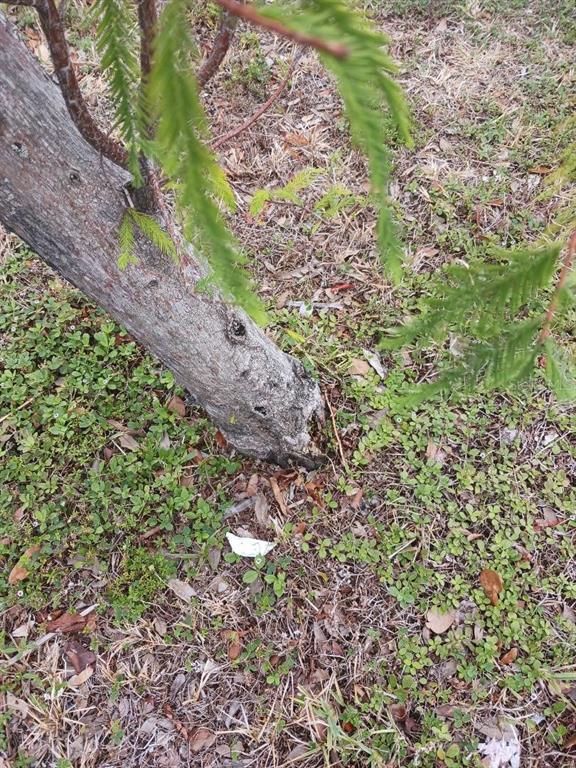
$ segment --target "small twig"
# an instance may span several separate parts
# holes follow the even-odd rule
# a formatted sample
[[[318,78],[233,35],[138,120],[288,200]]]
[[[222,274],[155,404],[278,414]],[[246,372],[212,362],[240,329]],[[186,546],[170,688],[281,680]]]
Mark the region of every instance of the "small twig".
[[[296,64],[301,55],[297,53],[290,65],[287,73],[277,88],[267,101],[249,118],[243,124],[213,140],[211,144],[212,149],[216,149],[222,145],[243,132],[256,122],[278,99],[285,89],[294,70]]]
[[[341,460],[344,467],[347,473],[351,472],[350,471],[344,452],[341,440],[338,431],[336,423],[334,411],[331,403],[329,398],[327,394],[325,394],[325,400],[327,404],[330,413],[333,430],[337,444]]]
[[[128,163],[128,155],[124,147],[101,130],[95,122],[82,95],[70,56],[63,24],[58,9],[53,0],[9,0],[10,5],[25,5],[34,7],[38,14],[41,26],[46,37],[52,62],[68,112],[84,139],[103,155],[121,167],[126,168]]]
[[[5,414],[4,416],[0,417],[0,424],[1,424],[15,413],[21,410],[31,403],[35,398],[34,396],[26,400],[26,401],[9,413]]]
[[[209,55],[201,66],[196,76],[199,88],[203,89],[207,83],[216,73],[220,67],[227,53],[234,36],[238,21],[238,17],[224,9],[222,12],[218,31],[216,35]]]
[[[576,252],[576,229],[569,239],[566,252],[556,286],[548,307],[541,331],[538,337],[538,344],[541,345],[548,339],[551,333],[551,326],[559,301],[561,291],[565,284],[572,266]]]
[[[299,44],[319,50],[340,59],[346,58],[350,52],[345,45],[337,43],[331,43],[317,37],[303,34],[289,28],[280,22],[262,15],[251,6],[241,4],[233,0],[213,0],[220,6],[240,18],[264,29],[274,32]]]

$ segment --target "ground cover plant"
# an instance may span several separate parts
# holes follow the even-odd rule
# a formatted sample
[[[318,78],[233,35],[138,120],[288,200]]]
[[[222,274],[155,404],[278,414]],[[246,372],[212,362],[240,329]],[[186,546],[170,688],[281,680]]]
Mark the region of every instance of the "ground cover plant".
[[[280,470],[237,456],[165,371],[104,314],[66,285],[11,236],[3,235],[0,316],[0,503],[2,526],[2,753],[8,765],[261,766],[395,765],[476,766],[503,738],[525,766],[569,766],[575,757],[575,410],[549,391],[542,377],[495,396],[481,383],[473,394],[457,393],[405,410],[394,397],[459,355],[463,335],[453,329],[443,349],[379,349],[384,334],[420,306],[429,289],[429,273],[443,263],[485,259],[489,246],[510,247],[536,241],[552,227],[568,227],[574,187],[548,182],[574,138],[574,40],[568,4],[365,3],[364,10],[389,34],[415,121],[414,148],[395,148],[391,196],[408,257],[407,278],[399,288],[392,287],[377,258],[365,163],[350,143],[333,83],[310,53],[300,56],[284,94],[261,120],[220,148],[220,157],[240,204],[230,223],[239,239],[260,256],[255,267],[276,340],[319,376],[327,399],[327,423],[320,438],[331,461],[319,471]],[[226,131],[231,113],[244,120],[286,74],[295,52],[275,37],[240,29],[238,43],[205,104],[217,137]],[[95,100],[105,92],[83,8],[70,3],[68,14],[86,91]],[[248,560],[230,552],[226,532],[278,542],[266,559]],[[570,353],[576,317],[568,308],[553,328],[559,344]],[[16,17],[32,48],[42,46],[32,17],[23,12]],[[208,12],[197,21],[200,40],[209,39],[216,17]]]

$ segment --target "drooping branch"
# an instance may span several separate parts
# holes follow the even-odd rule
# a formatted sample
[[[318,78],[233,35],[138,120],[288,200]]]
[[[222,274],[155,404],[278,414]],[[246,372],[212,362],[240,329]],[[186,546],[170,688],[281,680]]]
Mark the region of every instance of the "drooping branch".
[[[96,124],[83,98],[71,59],[64,28],[59,12],[53,0],[10,0],[10,4],[31,6],[35,8],[48,44],[52,62],[68,112],[84,139],[103,155],[124,169],[128,162],[128,156],[124,146],[103,132]]]
[[[273,32],[304,46],[311,47],[340,59],[346,58],[349,53],[348,49],[344,44],[332,43],[317,37],[300,33],[287,27],[279,21],[262,15],[251,6],[242,4],[234,0],[213,0],[219,5],[234,15],[252,24]]]
[[[209,80],[215,75],[222,63],[227,53],[237,27],[238,17],[228,11],[224,10],[221,16],[219,27],[210,52],[207,58],[202,65],[196,75],[199,88],[203,89]]]
[[[573,265],[576,254],[576,229],[569,239],[561,269],[555,289],[550,301],[546,314],[542,328],[538,337],[538,343],[542,344],[550,337],[552,323],[560,298],[560,294],[567,280]]]

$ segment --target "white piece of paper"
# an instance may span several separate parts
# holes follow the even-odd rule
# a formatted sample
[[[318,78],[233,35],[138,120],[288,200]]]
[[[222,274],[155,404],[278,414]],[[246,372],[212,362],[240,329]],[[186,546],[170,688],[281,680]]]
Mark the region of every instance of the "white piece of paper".
[[[260,556],[264,556],[276,546],[276,542],[270,542],[248,537],[240,537],[228,532],[226,537],[233,552],[239,556],[253,558]]]

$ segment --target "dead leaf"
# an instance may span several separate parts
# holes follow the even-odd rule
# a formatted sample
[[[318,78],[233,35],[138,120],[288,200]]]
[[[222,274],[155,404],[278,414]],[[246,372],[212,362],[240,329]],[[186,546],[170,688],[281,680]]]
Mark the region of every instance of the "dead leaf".
[[[127,433],[123,433],[118,440],[122,447],[128,450],[135,451],[139,451],[139,445],[133,436]]]
[[[444,456],[444,452],[441,450],[441,446],[437,444],[432,440],[429,440],[427,445],[426,454],[427,459],[432,462],[443,463]]]
[[[539,175],[547,175],[552,171],[552,167],[547,165],[537,165],[528,169],[528,173]]]
[[[492,605],[496,605],[499,600],[499,596],[503,589],[503,581],[500,575],[496,572],[489,569],[484,569],[480,575],[480,583],[486,595],[491,601]]]
[[[369,372],[371,367],[368,361],[358,358],[354,358],[351,362],[348,372],[351,375],[361,376],[365,376]]]
[[[208,585],[208,589],[213,592],[220,594],[228,590],[229,586],[228,582],[220,575],[216,575]]]
[[[295,525],[294,530],[294,535],[302,535],[305,531],[307,527],[307,526],[306,522],[302,521],[300,521]]]
[[[383,365],[379,355],[373,352],[368,349],[363,349],[364,354],[366,359],[369,364],[378,375],[381,379],[385,379],[387,375],[387,370]]]
[[[8,579],[9,585],[14,585],[19,582],[27,578],[29,574],[28,569],[20,565],[16,564],[12,569],[9,575]]]
[[[8,584],[13,585],[27,578],[29,574],[29,570],[23,563],[31,558],[40,551],[39,545],[35,545],[26,549],[19,561],[12,569],[8,577]]]
[[[569,605],[565,604],[562,613],[562,617],[576,626],[576,613]]]
[[[29,704],[23,700],[17,697],[9,691],[5,694],[5,698],[3,701],[3,711],[5,706],[5,708],[19,713],[23,719],[29,717]],[[1,762],[0,765],[3,768]]]
[[[226,448],[228,444],[226,439],[225,437],[220,430],[217,430],[215,434],[215,440],[217,444],[220,448]]]
[[[138,537],[140,541],[145,541],[159,533],[163,529],[161,525],[157,525],[143,533]]]
[[[422,260],[433,257],[439,253],[439,249],[431,246],[426,246],[419,249],[416,254],[416,258]]]
[[[442,613],[438,608],[431,608],[426,615],[426,627],[436,634],[442,634],[450,628],[454,622],[457,614],[453,611]]]
[[[79,687],[85,683],[92,675],[95,669],[91,666],[87,666],[85,669],[78,674],[73,675],[68,681],[69,686],[74,688]]]
[[[294,132],[286,132],[283,137],[285,143],[289,145],[296,146],[304,146],[309,144],[309,138],[302,133]]]
[[[288,513],[287,507],[284,498],[277,481],[274,477],[270,477],[269,481],[273,494],[280,509],[284,515],[287,515]]]
[[[208,729],[203,727],[198,727],[190,736],[190,747],[193,752],[198,752],[213,745],[216,740],[216,735]]]
[[[154,627],[157,633],[163,638],[167,633],[168,629],[166,621],[160,617],[154,618]]]
[[[458,665],[455,659],[449,659],[446,661],[440,663],[432,667],[432,671],[438,681],[444,681],[449,679],[455,675],[458,669]]]
[[[329,290],[333,293],[337,293],[339,292],[348,290],[353,288],[354,287],[352,283],[338,283],[331,286],[330,286]]]
[[[545,506],[543,509],[543,518],[536,519],[534,522],[534,529],[536,532],[540,532],[545,529],[550,527],[554,527],[561,524],[562,520],[559,520],[555,512],[551,507]]]
[[[406,709],[403,703],[395,703],[390,705],[390,711],[393,717],[397,721],[404,721],[406,717]]]
[[[21,505],[14,511],[13,515],[13,519],[15,523],[20,523],[22,520],[24,516],[25,510],[26,509],[25,505]]]
[[[576,733],[568,737],[564,744],[564,748],[568,750],[568,749],[572,749],[576,747]]]
[[[47,622],[46,626],[47,632],[58,632],[67,633],[78,632],[84,629],[90,617],[89,615],[85,616],[69,613],[63,613],[57,618]]]
[[[513,663],[517,658],[519,653],[518,648],[514,647],[506,653],[500,658],[500,663],[504,665],[508,665]]]
[[[168,581],[168,587],[182,600],[187,603],[190,603],[192,597],[196,595],[195,590],[191,586],[191,585],[178,579],[173,578]]]
[[[258,492],[259,478],[259,474],[252,474],[246,486],[245,492],[246,496],[250,498],[255,496]]]
[[[268,514],[269,505],[265,497],[262,493],[258,493],[255,498],[254,509],[256,521],[261,525],[267,527],[270,522],[270,518]]]
[[[73,667],[77,675],[81,673],[88,667],[94,668],[96,663],[97,657],[92,651],[84,647],[79,641],[72,640],[65,646],[65,654]]]
[[[287,765],[292,763],[296,763],[304,757],[309,751],[309,746],[304,743],[298,743],[286,756],[285,760],[285,764]]]
[[[229,660],[233,661],[237,659],[240,655],[242,650],[241,644],[237,641],[231,643],[228,649],[228,656]]]
[[[407,733],[409,734],[413,734],[417,733],[421,730],[419,722],[415,718],[408,716],[405,721],[404,725]]]
[[[355,510],[359,509],[362,500],[363,494],[363,488],[358,488],[355,492],[350,506]]]
[[[217,569],[221,559],[221,549],[216,547],[211,547],[208,552],[208,562],[211,569],[214,573]]]
[[[166,406],[168,410],[178,415],[183,418],[186,414],[186,405],[183,399],[178,396],[174,395],[170,400]]]
[[[11,632],[11,635],[16,638],[27,637],[30,631],[34,624],[34,623],[31,619],[23,624],[14,628]]]

